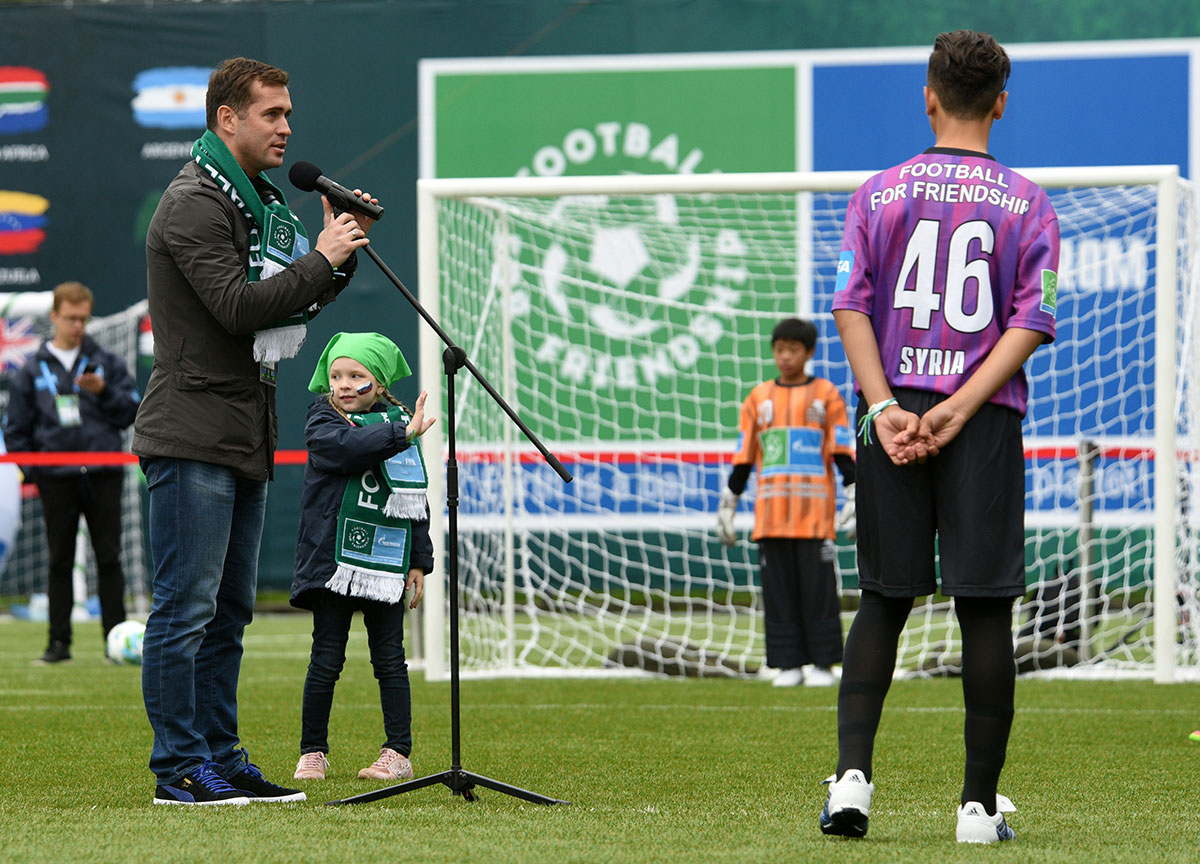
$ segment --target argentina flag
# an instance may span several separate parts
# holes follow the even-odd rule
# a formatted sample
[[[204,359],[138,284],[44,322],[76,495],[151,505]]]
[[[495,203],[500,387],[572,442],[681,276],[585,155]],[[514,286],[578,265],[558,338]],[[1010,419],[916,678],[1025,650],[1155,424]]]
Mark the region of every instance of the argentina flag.
[[[135,121],[142,127],[168,129],[201,129],[206,126],[205,99],[211,69],[206,67],[158,67],[144,70],[134,78],[133,87],[137,94],[131,102]]]

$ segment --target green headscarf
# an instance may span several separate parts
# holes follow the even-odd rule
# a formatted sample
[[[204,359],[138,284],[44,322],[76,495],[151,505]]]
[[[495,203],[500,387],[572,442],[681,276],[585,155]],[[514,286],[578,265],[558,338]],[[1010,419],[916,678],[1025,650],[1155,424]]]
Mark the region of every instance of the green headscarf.
[[[347,357],[361,363],[379,384],[389,388],[395,381],[410,375],[411,371],[400,349],[388,338],[377,333],[353,333],[339,332],[333,336],[322,353],[308,387],[312,393],[329,393],[329,374],[332,363],[339,357]]]

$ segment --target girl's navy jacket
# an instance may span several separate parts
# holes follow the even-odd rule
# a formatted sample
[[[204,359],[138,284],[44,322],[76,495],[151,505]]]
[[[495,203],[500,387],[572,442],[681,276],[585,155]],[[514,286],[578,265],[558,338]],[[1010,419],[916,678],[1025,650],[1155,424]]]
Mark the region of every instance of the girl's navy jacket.
[[[290,603],[298,608],[313,609],[315,593],[321,591],[336,570],[335,555],[338,513],[349,477],[381,463],[407,447],[404,427],[390,423],[377,423],[362,427],[351,425],[323,395],[310,406],[307,413],[305,431],[308,456],[301,495],[301,509],[296,548],[295,567]],[[412,523],[410,568],[420,568],[427,574],[433,571],[434,559],[428,517]],[[370,411],[386,411],[391,405],[378,401]]]

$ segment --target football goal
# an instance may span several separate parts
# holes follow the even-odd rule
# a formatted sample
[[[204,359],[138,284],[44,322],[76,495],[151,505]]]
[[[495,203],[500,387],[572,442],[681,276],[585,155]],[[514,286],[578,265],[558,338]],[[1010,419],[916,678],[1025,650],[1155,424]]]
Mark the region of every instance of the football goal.
[[[427,308],[575,477],[564,485],[469,375],[456,376],[461,670],[465,674],[753,674],[765,658],[756,546],[749,540],[753,487],[741,499],[739,543],[723,547],[713,532],[718,495],[730,471],[740,403],[753,385],[774,375],[768,333],[781,317],[813,318],[820,333],[810,372],[834,381],[853,409],[853,382],[829,312],[847,200],[867,172],[430,180],[419,183],[420,297]],[[1062,236],[1057,340],[1039,349],[1027,365],[1031,394],[1025,423],[1027,594],[1013,607],[1019,668],[1048,675],[1144,676],[1166,681],[1197,675],[1200,640],[1200,513],[1196,513],[1199,431],[1195,224],[1191,187],[1172,166],[1031,169],[1021,172],[1048,189],[1059,216]],[[936,595],[915,602],[897,663],[911,674],[954,674],[961,645],[950,599]],[[432,677],[446,674],[445,569],[429,584],[424,623],[426,665]],[[438,417],[446,416],[438,337],[422,326],[421,375]],[[857,605],[854,543],[839,537],[837,567],[847,621]],[[431,472],[435,545],[444,550],[444,472]],[[430,455],[446,448],[440,423],[426,443]]]

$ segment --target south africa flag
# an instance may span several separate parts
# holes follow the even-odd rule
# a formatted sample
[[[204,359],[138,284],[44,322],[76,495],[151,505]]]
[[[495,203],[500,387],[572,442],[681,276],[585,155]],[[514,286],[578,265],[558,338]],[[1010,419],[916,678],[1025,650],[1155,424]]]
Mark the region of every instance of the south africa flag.
[[[0,66],[0,134],[9,134],[40,131],[46,126],[48,119],[46,101],[49,85],[45,75],[40,71],[29,67],[13,66]]]

